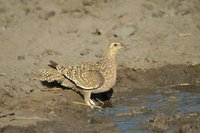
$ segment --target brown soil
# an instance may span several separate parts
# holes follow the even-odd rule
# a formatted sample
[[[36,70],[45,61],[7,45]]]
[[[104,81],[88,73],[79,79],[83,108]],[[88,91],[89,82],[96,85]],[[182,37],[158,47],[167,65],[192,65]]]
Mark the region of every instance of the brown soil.
[[[127,48],[121,51],[118,58],[118,76],[116,84],[111,91],[102,95],[93,95],[93,99],[97,97],[105,102],[105,107],[114,107],[118,104],[125,105],[129,104],[122,98],[129,97],[134,97],[140,95],[149,95],[160,89],[167,87],[181,91],[186,91],[199,94],[200,90],[199,86],[200,82],[200,40],[199,36],[200,32],[200,1],[179,0],[175,1],[171,0],[140,0],[136,1],[130,0],[55,0],[48,1],[32,0],[14,0],[10,1],[0,0],[0,98],[0,132],[34,132],[117,132],[120,130],[111,118],[98,118],[90,116],[95,111],[83,105],[73,103],[78,102],[84,103],[82,97],[77,93],[56,84],[43,84],[36,79],[39,68],[46,68],[49,60],[54,60],[59,63],[71,65],[83,62],[89,62],[97,60],[101,57],[108,43],[112,41],[119,41],[125,44]],[[173,131],[182,133],[187,132],[199,132],[200,128],[197,124],[199,121],[199,112],[182,114],[180,118],[177,114],[169,115],[165,112],[151,114],[155,117],[142,125],[150,131],[165,131],[171,128],[174,123],[178,123]],[[54,89],[61,88],[62,90],[46,92],[42,92],[43,89]]]

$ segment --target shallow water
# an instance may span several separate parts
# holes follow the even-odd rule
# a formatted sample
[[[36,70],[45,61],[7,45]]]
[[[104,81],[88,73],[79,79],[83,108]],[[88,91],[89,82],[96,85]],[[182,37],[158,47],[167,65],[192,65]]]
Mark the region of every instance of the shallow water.
[[[177,90],[176,87],[171,88],[169,87],[162,87],[158,89],[154,93],[146,95],[132,96],[131,95],[131,94],[120,101],[115,99],[111,100],[114,106],[111,108],[107,108],[103,109],[100,111],[96,111],[91,114],[92,117],[95,117],[100,119],[109,118],[114,122],[119,132],[124,133],[130,133],[135,132],[133,133],[138,133],[142,132],[143,133],[148,132],[148,128],[144,126],[144,123],[150,120],[154,117],[155,117],[155,112],[159,111],[169,116],[175,113],[183,114],[192,112],[192,113],[196,112],[200,112],[200,94],[195,92],[182,90]],[[186,88],[188,90],[191,86],[188,85]],[[171,130],[167,130],[172,132],[173,128],[172,127]]]

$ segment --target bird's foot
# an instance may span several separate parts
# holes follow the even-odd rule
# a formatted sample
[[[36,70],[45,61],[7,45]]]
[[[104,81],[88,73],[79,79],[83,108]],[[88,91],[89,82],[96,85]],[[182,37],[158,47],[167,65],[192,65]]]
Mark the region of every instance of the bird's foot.
[[[97,108],[100,109],[103,107],[97,105],[96,105],[89,106],[93,109]]]
[[[90,99],[89,101],[90,103],[91,108],[102,108],[102,106],[100,106],[96,105],[94,101]]]
[[[93,106],[96,106],[95,102],[91,99],[89,99],[89,103]]]
[[[86,103],[77,102],[73,102],[74,104],[85,105],[86,106],[90,106],[92,109],[99,108],[99,109],[102,108],[101,106],[93,105],[87,103],[85,104]]]
[[[97,98],[96,99],[100,104],[101,102],[101,107],[105,106],[104,105],[104,102]]]
[[[89,106],[93,109],[98,108],[102,108],[102,107],[95,104],[95,102],[90,99],[87,101],[86,100],[86,104]]]

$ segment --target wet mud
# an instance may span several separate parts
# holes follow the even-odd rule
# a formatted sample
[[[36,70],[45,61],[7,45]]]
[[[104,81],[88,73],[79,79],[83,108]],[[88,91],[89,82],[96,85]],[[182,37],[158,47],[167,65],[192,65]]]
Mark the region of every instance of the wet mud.
[[[199,102],[200,96],[200,65],[190,66],[181,65],[177,66],[173,65],[168,65],[158,69],[151,69],[144,71],[131,68],[127,68],[123,66],[118,70],[117,84],[108,92],[92,96],[95,101],[99,103],[98,99],[104,102],[103,108],[94,110],[84,105],[76,104],[75,101],[82,103],[84,102],[81,96],[75,92],[55,84],[49,84],[48,88],[51,90],[53,88],[61,88],[61,90],[43,92],[41,91],[32,93],[28,96],[22,99],[8,98],[6,100],[17,100],[14,104],[1,106],[2,107],[7,109],[4,114],[1,112],[0,119],[0,123],[1,127],[0,131],[5,133],[10,132],[18,132],[20,133],[31,132],[35,133],[40,132],[97,132],[143,132],[163,132],[170,131],[168,132],[192,133],[200,131],[200,127],[198,123],[200,122],[200,106]]]

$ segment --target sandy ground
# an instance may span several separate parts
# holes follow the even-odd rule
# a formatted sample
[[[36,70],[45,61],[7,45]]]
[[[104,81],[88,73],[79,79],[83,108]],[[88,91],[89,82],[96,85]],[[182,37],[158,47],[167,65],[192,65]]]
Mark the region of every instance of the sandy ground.
[[[0,104],[0,122],[1,132],[8,132],[14,130],[21,132],[25,132],[29,130],[37,132],[47,132],[52,131],[73,132],[86,131],[88,132],[99,131],[102,125],[106,131],[116,132],[115,124],[109,121],[102,122],[103,124],[94,124],[87,114],[92,110],[87,107],[74,104],[73,101],[83,102],[82,97],[74,92],[69,90],[63,90],[55,92],[41,92],[41,90],[49,87],[42,84],[36,79],[39,68],[47,68],[48,60],[53,60],[59,63],[70,65],[79,64],[83,62],[91,62],[97,60],[102,57],[108,43],[114,41],[120,41],[128,47],[120,52],[118,58],[118,80],[115,93],[117,93],[116,97],[127,92],[127,88],[153,88],[158,85],[187,83],[200,84],[200,71],[199,67],[200,59],[200,1],[196,0],[167,0],[82,0],[12,0],[8,1],[4,0],[0,0]],[[46,125],[51,125],[43,131],[42,127]],[[49,85],[53,88],[61,88],[60,86]],[[135,91],[134,95],[142,93],[141,91]],[[63,121],[67,122],[65,126],[61,124]],[[54,129],[50,129],[52,123]]]

